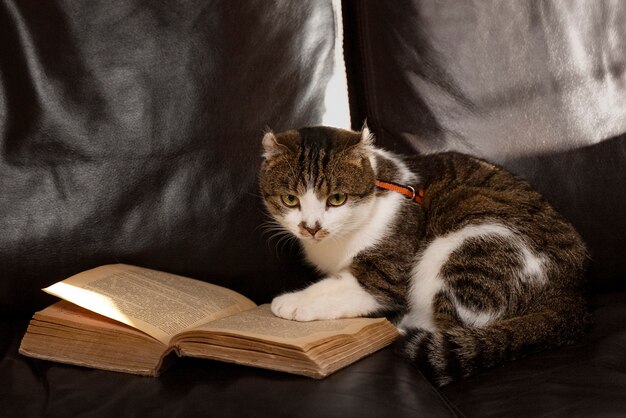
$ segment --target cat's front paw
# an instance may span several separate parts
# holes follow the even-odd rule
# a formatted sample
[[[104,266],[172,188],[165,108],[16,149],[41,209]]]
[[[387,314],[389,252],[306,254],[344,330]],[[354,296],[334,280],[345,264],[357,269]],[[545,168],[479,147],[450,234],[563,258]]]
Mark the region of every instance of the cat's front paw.
[[[304,291],[297,291],[299,292],[287,293],[273,299],[271,306],[271,311],[277,316],[286,319],[300,321],[310,321],[322,319],[327,319],[327,312],[323,312],[323,307]]]
[[[322,280],[302,290],[284,294],[275,298],[272,302],[271,309],[276,316],[287,319],[301,321],[326,320],[362,316],[378,310],[382,307],[375,298],[362,288],[354,276],[350,273],[343,273],[335,277],[330,277]]]

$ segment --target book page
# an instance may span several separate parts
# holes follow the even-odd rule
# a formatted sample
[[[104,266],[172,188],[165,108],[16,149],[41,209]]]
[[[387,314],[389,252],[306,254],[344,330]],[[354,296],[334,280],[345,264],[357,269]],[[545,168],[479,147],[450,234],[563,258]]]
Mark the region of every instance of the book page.
[[[34,314],[20,345],[19,352],[24,355],[36,358],[107,370],[111,370],[146,375],[157,375],[169,351],[163,343],[134,328],[80,307],[67,301],[62,300]]]
[[[63,324],[71,323],[75,323],[79,324],[81,328],[102,330],[114,332],[121,332],[145,338],[149,338],[145,333],[127,325],[123,324],[118,321],[108,318],[64,300],[62,300],[35,313],[34,319]]]
[[[252,339],[270,341],[298,348],[305,349],[310,343],[319,341],[325,338],[342,334],[355,334],[366,326],[379,322],[385,322],[385,318],[354,318],[301,322],[288,320],[277,317],[271,312],[270,305],[266,304],[253,309],[249,310],[199,326],[181,335],[176,341],[182,341],[186,337],[199,335],[203,332],[232,334],[241,337],[248,337]]]
[[[230,315],[256,306],[253,302],[234,291],[197,280],[162,272],[139,267],[121,264],[103,266],[83,272],[48,287],[44,291],[92,311],[136,328],[166,344],[178,333],[204,323]]]

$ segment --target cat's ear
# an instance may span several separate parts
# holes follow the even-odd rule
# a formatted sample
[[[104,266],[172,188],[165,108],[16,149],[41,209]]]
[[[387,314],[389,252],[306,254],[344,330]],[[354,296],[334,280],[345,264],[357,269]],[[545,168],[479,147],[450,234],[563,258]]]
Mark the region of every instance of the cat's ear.
[[[347,148],[346,151],[347,158],[346,162],[360,168],[363,166],[363,162],[369,158],[374,150],[374,136],[371,132],[365,123],[360,133],[356,132],[359,136],[358,142],[356,142],[356,135],[353,135],[351,139],[352,145]]]
[[[361,135],[360,144],[366,146],[373,146],[374,144],[374,136],[367,125],[367,122],[365,122],[361,131]]]
[[[275,156],[284,152],[284,146],[278,143],[275,134],[271,131],[267,131],[264,135],[262,140],[262,144],[264,149],[263,157],[267,159]]]

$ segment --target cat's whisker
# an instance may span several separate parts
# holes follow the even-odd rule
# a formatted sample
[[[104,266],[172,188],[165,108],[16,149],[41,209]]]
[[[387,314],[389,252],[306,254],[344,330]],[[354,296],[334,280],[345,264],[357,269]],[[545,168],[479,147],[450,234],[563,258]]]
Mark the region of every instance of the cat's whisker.
[[[263,235],[269,232],[279,231],[290,232],[283,228],[285,227],[276,221],[277,220],[272,219],[268,219],[266,222],[261,224],[256,227],[256,229],[261,229]]]
[[[265,235],[269,233],[278,232],[283,232],[287,233],[290,231],[288,231],[282,227],[278,226],[269,226],[268,227],[264,227],[261,231],[263,235]]]
[[[287,244],[291,244],[291,249],[293,249],[293,245],[296,243],[297,239],[296,237],[290,234],[285,236],[284,236],[277,242],[276,246],[276,250],[280,255],[280,253],[284,253],[284,249]],[[278,248],[279,246],[280,244],[280,249]]]
[[[272,234],[267,237],[267,241],[268,247],[271,245],[272,241],[277,240],[275,245],[276,250],[280,244],[282,240],[288,239],[293,236],[290,231],[286,229],[276,221],[272,221],[265,224],[261,225],[262,231],[262,235]]]
[[[253,192],[249,190],[248,190],[244,193],[247,195],[262,199],[264,199],[264,196],[258,193]]]
[[[279,231],[274,231],[272,235],[268,238],[268,241],[271,241],[273,239],[280,238],[279,240],[280,242],[280,239],[291,237],[292,235],[289,231],[283,230],[277,230]]]

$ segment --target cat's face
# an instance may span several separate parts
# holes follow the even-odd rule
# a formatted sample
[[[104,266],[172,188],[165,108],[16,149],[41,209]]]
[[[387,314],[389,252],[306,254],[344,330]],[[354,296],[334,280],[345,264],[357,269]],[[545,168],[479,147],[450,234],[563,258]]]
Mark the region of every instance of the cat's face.
[[[365,130],[361,133],[331,128],[317,127],[289,131],[278,134],[268,133],[263,137],[264,157],[260,175],[260,187],[268,211],[283,228],[302,240],[315,243],[348,235],[367,221],[374,196],[375,176],[371,163],[372,149],[369,131]]]

